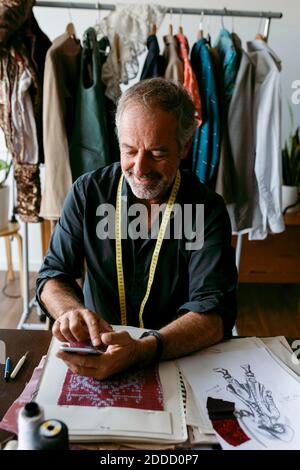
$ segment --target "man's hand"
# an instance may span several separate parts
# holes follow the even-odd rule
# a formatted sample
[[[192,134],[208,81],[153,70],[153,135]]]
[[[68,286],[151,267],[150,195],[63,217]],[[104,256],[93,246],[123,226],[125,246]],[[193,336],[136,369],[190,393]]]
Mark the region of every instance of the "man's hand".
[[[75,342],[80,341],[91,340],[94,346],[98,346],[102,344],[101,337],[101,333],[112,331],[112,327],[95,313],[85,308],[79,308],[75,309],[72,309],[66,312],[57,318],[52,328],[52,332],[55,337],[61,341]]]
[[[108,346],[106,352],[98,356],[93,356],[89,355],[69,353],[61,351],[57,352],[57,357],[61,358],[72,371],[72,372],[77,374],[91,377],[102,380],[112,375],[122,371],[133,365],[140,363],[144,342],[133,339],[126,330],[121,332],[117,332],[103,333],[101,336],[101,342]]]

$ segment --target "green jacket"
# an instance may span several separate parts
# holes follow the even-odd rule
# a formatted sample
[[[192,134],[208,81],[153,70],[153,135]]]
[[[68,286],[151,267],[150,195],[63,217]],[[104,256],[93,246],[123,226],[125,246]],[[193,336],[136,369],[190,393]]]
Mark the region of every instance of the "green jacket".
[[[73,181],[86,172],[92,171],[102,166],[108,165],[112,162],[109,149],[109,139],[106,116],[105,97],[104,95],[105,89],[101,79],[101,71],[102,67],[98,50],[96,35],[93,28],[89,28],[84,34],[83,49],[81,59],[81,64],[75,115],[75,123],[70,145],[70,161]]]

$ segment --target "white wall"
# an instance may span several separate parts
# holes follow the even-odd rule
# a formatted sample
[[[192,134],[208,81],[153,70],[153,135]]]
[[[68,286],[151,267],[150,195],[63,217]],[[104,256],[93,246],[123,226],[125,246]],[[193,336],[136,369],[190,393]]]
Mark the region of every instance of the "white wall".
[[[299,33],[300,3],[299,0],[206,0],[200,2],[199,0],[158,0],[154,2],[147,2],[166,6],[200,8],[217,8],[220,9],[226,6],[228,9],[240,9],[240,10],[279,11],[283,13],[283,18],[281,20],[272,20],[269,44],[283,61],[282,84],[283,85],[283,137],[287,136],[290,129],[289,117],[286,103],[291,103],[297,124],[300,125],[300,106],[291,103],[292,90],[292,81],[300,80],[300,32]],[[35,7],[35,14],[40,26],[49,37],[52,40],[63,32],[70,19],[68,10]],[[29,244],[30,269],[37,270],[41,262],[41,243],[38,225],[31,224],[29,228],[30,244]],[[75,25],[78,37],[82,37],[84,31],[88,26],[94,26],[97,17],[97,11],[71,10],[72,20]],[[234,29],[245,44],[247,40],[253,39],[258,29],[259,21],[258,19],[241,18],[234,21]],[[200,17],[184,15],[182,20],[183,29],[190,42],[191,47],[196,38]],[[221,25],[220,17],[213,17],[209,20],[209,27],[213,42],[217,35]],[[166,34],[170,18],[168,14],[158,32],[162,48],[162,34]],[[5,269],[4,243],[0,239],[0,269]],[[177,31],[179,21],[179,15],[173,15],[174,30]],[[225,26],[231,30],[232,29],[232,22],[230,18],[224,18]],[[140,0],[132,0],[132,3],[147,3]],[[13,258],[17,260],[17,253],[13,250]],[[81,0],[81,2],[92,3],[92,0]],[[113,3],[111,0],[105,1],[100,3]],[[108,12],[101,12],[102,17]],[[205,19],[206,29],[208,18]],[[0,140],[0,151],[1,151],[1,140]],[[118,3],[125,3],[120,1]]]

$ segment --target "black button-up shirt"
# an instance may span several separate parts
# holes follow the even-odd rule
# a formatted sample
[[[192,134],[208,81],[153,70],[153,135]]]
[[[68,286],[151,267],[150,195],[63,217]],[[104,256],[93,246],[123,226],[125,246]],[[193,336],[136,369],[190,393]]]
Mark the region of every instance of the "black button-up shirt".
[[[231,240],[231,230],[229,218],[222,198],[200,183],[196,176],[187,169],[181,172],[181,182],[176,201],[182,208],[184,204],[204,204],[204,243],[201,249],[188,251],[185,244],[190,240],[171,237],[163,240],[154,279],[149,297],[144,309],[143,318],[145,328],[158,329],[175,319],[179,315],[189,311],[202,313],[219,312],[224,322],[225,337],[230,335],[236,316],[236,290],[237,276]],[[43,310],[46,311],[40,299],[42,289],[46,281],[51,278],[59,278],[70,284],[84,301],[86,307],[96,312],[111,324],[121,324],[116,264],[115,238],[100,239],[97,234],[97,225],[104,217],[97,215],[97,208],[103,203],[116,205],[117,188],[121,174],[121,168],[119,162],[109,166],[84,175],[75,182],[66,199],[61,217],[54,231],[47,254],[37,279],[37,299]],[[139,314],[140,306],[146,292],[149,270],[156,239],[149,234],[148,238],[134,240],[128,236],[122,243],[123,266],[128,325],[139,326]],[[129,186],[124,178],[122,189],[122,196],[127,196],[127,200],[124,204],[130,207],[133,197]],[[83,293],[75,280],[82,277],[84,261],[86,261],[86,270]],[[194,211],[192,226],[195,228],[196,211]],[[170,228],[174,218],[171,215]]]

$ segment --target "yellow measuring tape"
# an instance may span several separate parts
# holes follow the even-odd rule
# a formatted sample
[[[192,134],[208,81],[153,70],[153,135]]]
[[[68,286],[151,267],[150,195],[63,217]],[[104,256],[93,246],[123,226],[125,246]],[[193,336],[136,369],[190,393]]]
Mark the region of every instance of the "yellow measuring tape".
[[[142,315],[147,301],[149,297],[154,278],[161,246],[164,238],[166,229],[170,218],[180,185],[181,179],[180,171],[178,169],[173,186],[163,217],[159,231],[150,266],[146,293],[140,307],[139,316],[139,323],[141,328],[144,327]],[[122,174],[118,185],[116,203],[115,227],[116,247],[116,263],[118,284],[119,298],[121,317],[121,325],[127,325],[126,302],[122,257],[121,226],[121,201],[122,203],[121,195],[122,185],[124,176]]]

